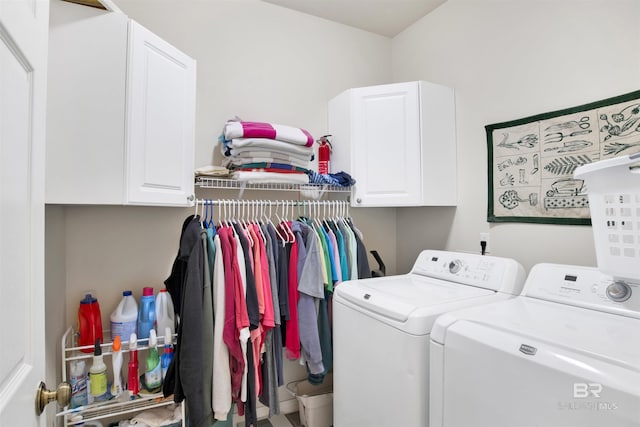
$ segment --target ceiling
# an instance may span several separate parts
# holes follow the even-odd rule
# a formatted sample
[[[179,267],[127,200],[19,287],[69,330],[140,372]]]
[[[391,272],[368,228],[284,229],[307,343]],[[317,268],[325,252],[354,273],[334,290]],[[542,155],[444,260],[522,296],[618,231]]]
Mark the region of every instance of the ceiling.
[[[393,37],[446,1],[447,0],[262,0],[265,2],[277,5],[361,29],[388,37]]]

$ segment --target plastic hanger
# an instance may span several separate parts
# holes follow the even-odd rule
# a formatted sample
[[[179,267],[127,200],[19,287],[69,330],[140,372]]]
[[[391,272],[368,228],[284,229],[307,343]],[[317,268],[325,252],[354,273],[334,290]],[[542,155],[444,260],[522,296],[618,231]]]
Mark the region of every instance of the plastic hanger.
[[[209,226],[208,221],[210,217],[211,201],[207,199],[207,200],[204,201],[203,206],[204,212],[202,220],[203,228],[209,228]]]
[[[255,242],[251,235],[249,229],[249,225],[247,221],[247,217],[245,209],[247,206],[248,201],[244,200],[238,202],[240,207],[242,207],[242,211],[241,211],[239,224],[244,231],[246,237],[251,247],[255,247]]]
[[[287,202],[283,201],[276,205],[276,216],[278,220],[280,225],[284,231],[286,235],[286,239],[283,239],[283,243],[292,243],[291,236],[293,236],[292,230],[290,228],[287,222],[285,209],[287,206]],[[283,217],[278,216],[278,205],[282,204]]]
[[[278,227],[273,223],[272,218],[272,203],[273,202],[269,201],[265,202],[265,206],[268,203],[269,211],[269,212],[268,216],[264,216],[266,222],[271,225],[274,229],[280,241],[283,245],[284,246],[286,242],[286,238],[281,233]],[[276,218],[277,216],[277,204],[276,206]]]
[[[254,201],[252,204],[253,209],[252,212],[253,213],[252,218],[252,222],[254,226],[258,231],[265,245],[267,240],[261,226],[260,219],[259,211],[263,206],[263,201],[261,200],[259,201]]]
[[[207,228],[209,228],[213,230],[215,237],[216,231],[215,225],[213,220],[214,214],[214,204],[212,200],[207,200],[207,205],[210,209],[210,210],[207,214]]]
[[[316,201],[314,202],[315,206],[315,212],[314,216],[313,221],[317,228],[321,228],[322,226],[320,219],[320,201]]]

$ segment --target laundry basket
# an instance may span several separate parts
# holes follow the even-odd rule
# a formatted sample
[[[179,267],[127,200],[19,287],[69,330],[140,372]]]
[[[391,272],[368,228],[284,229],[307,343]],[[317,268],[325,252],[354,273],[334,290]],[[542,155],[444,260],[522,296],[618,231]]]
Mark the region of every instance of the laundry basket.
[[[586,181],[598,267],[601,271],[616,278],[633,282],[640,282],[640,152],[636,154],[608,159],[581,166],[575,170],[574,177]]]
[[[333,425],[333,392],[332,375],[328,374],[324,379],[323,383],[319,385],[314,385],[305,380],[297,381],[287,384],[287,390],[296,397],[298,401],[300,421],[303,426],[310,427],[329,427]]]

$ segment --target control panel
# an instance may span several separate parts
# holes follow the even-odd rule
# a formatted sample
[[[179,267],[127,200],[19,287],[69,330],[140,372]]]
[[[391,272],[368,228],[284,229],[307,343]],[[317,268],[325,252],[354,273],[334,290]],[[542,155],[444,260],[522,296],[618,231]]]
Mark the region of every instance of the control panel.
[[[640,318],[640,283],[634,283],[615,279],[601,272],[597,268],[552,264],[538,264],[531,269],[522,295],[555,302],[607,312]]]
[[[477,254],[430,250],[425,250],[418,256],[411,273],[487,289],[514,294],[519,294],[524,283],[525,275],[523,267],[516,261],[508,258],[485,256]]]

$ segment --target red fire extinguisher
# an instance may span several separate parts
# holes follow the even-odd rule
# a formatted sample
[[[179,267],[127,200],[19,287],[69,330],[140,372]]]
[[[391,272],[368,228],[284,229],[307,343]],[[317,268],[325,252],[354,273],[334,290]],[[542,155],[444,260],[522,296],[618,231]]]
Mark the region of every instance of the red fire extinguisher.
[[[318,152],[318,173],[323,174],[329,174],[330,166],[330,157],[332,149],[332,146],[328,138],[332,135],[324,135],[317,141],[319,145]]]

